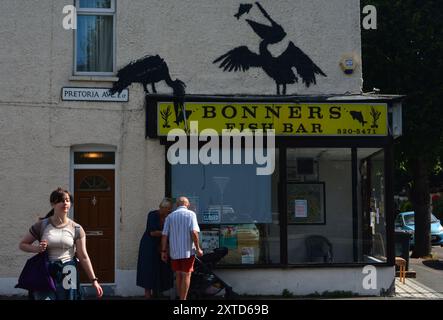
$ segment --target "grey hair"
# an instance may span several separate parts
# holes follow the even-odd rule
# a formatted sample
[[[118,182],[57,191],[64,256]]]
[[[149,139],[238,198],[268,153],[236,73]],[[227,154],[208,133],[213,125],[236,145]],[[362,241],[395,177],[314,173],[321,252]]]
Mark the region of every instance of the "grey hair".
[[[178,206],[182,206],[186,205],[190,203],[188,198],[183,196],[181,196],[176,199],[176,205]]]
[[[160,204],[159,206],[160,208],[165,207],[170,207],[168,206],[172,207],[173,205],[173,201],[169,198],[163,198],[163,199]]]

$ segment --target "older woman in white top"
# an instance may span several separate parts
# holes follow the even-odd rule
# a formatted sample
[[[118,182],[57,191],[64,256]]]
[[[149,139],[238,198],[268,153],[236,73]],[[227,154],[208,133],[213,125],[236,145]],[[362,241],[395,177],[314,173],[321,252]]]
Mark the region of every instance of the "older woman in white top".
[[[72,197],[68,191],[60,188],[51,193],[50,198],[52,209],[45,217],[33,225],[20,243],[20,249],[26,252],[40,253],[47,250],[50,262],[49,269],[52,276],[56,284],[56,291],[40,291],[32,292],[34,299],[67,300],[75,300],[81,298],[80,292],[78,271],[73,278],[71,272],[63,272],[73,269],[77,271],[77,258],[85,271],[96,291],[97,297],[102,297],[103,291],[94,272],[93,268],[86,249],[86,237],[83,228],[78,224],[68,218],[68,213],[70,209],[72,201]],[[69,273],[71,281],[62,281]],[[34,245],[35,240],[39,242],[39,245]]]

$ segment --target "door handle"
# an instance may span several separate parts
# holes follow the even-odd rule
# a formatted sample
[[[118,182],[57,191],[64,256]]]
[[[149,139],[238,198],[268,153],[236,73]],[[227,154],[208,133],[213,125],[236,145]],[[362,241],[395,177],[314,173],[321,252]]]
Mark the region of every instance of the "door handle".
[[[85,232],[87,236],[103,236],[103,231],[87,231]]]

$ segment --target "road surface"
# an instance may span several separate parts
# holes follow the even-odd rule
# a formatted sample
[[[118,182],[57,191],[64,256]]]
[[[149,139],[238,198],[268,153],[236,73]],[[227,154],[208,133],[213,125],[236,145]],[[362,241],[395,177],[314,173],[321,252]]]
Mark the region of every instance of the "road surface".
[[[436,256],[437,260],[432,260],[414,259],[410,258],[410,266],[409,268],[416,271],[416,280],[439,293],[443,293],[443,248],[439,246],[433,246],[432,251]]]

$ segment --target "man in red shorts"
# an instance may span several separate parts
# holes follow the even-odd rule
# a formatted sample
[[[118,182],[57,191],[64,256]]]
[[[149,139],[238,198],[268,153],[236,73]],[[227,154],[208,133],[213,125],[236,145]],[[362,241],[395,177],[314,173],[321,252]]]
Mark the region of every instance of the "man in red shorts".
[[[190,204],[186,197],[179,197],[176,202],[177,208],[174,212],[170,213],[165,220],[162,236],[161,251],[161,259],[166,262],[168,257],[167,245],[169,241],[169,255],[171,259],[171,266],[176,275],[177,292],[179,296],[180,300],[186,300],[187,294],[190,286],[191,274],[193,270],[195,255],[202,256],[203,252],[199,245],[199,235],[200,230],[195,213],[188,209]]]

